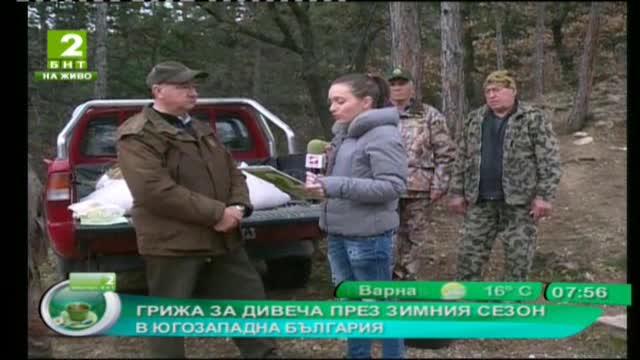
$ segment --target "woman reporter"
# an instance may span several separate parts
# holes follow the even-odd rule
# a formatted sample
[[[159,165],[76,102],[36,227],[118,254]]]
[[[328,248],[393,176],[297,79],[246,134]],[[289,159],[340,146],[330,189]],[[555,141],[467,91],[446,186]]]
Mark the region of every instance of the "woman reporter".
[[[392,279],[393,255],[393,238],[399,224],[398,201],[405,189],[408,168],[406,152],[398,129],[399,113],[395,107],[388,107],[389,86],[383,78],[364,74],[348,74],[333,81],[328,94],[331,113],[335,120],[333,128],[334,137],[327,152],[327,171],[325,176],[307,173],[306,190],[325,199],[319,225],[327,234],[329,259],[333,281],[336,286],[343,281],[387,281]],[[348,358],[371,357],[371,340],[348,339]],[[382,341],[384,358],[404,358],[403,339],[386,339]]]

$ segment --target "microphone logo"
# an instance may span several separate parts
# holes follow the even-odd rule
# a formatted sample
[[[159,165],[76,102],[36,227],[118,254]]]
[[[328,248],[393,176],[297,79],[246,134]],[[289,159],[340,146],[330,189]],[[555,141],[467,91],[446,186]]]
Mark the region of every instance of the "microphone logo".
[[[323,169],[325,166],[325,157],[324,155],[312,154],[307,154],[306,159],[306,165],[305,163],[306,168],[313,169]]]

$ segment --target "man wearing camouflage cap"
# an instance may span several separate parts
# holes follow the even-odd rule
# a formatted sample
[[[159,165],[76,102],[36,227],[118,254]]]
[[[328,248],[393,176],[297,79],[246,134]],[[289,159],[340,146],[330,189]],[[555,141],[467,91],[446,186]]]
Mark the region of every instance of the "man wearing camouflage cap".
[[[409,161],[409,175],[407,181],[407,191],[400,200],[399,208],[400,214],[400,223],[395,246],[396,252],[394,270],[394,278],[404,280],[417,280],[417,276],[422,260],[420,255],[424,249],[430,271],[435,263],[436,246],[434,238],[427,234],[427,223],[430,217],[431,205],[445,194],[448,188],[450,167],[454,163],[455,145],[451,139],[445,117],[435,108],[429,105],[415,103],[413,78],[410,72],[400,68],[394,68],[387,77],[391,89],[390,100],[398,109],[401,115],[399,126]],[[423,250],[423,244],[427,245]]]
[[[242,218],[250,215],[252,210],[245,178],[230,154],[216,137],[209,123],[193,119],[188,114],[196,105],[197,98],[196,81],[208,77],[205,72],[193,70],[178,62],[168,61],[156,65],[147,76],[146,83],[152,91],[153,103],[143,108],[141,112],[128,119],[118,130],[118,161],[124,178],[133,196],[132,220],[136,231],[138,250],[145,262],[149,295],[179,299],[202,297],[209,299],[240,299],[265,300],[265,291],[260,277],[248,258],[239,231],[239,225]],[[275,343],[268,339],[234,338],[242,356],[248,358],[276,357]],[[185,358],[184,341],[180,338],[150,339],[152,357]]]
[[[451,196],[449,206],[453,212],[464,215],[463,234],[458,251],[457,279],[461,281],[481,281],[483,266],[488,262],[496,237],[500,237],[503,242],[505,258],[504,281],[526,281],[532,264],[536,246],[537,221],[549,215],[561,174],[558,143],[550,121],[542,111],[518,99],[515,77],[510,71],[500,70],[490,74],[484,83],[485,105],[469,113],[464,122],[464,127],[458,138],[458,154],[454,167],[449,192]]]

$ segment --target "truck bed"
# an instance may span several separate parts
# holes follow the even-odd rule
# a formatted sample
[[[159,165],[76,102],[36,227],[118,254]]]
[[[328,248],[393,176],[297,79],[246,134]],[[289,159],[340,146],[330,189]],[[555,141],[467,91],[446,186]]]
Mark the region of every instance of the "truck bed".
[[[254,210],[251,216],[242,220],[241,225],[241,235],[252,247],[260,247],[263,253],[265,248],[271,247],[277,249],[288,243],[317,239],[323,237],[318,225],[321,208],[318,199],[310,198],[305,198],[292,188],[280,189],[290,194],[292,198],[287,204],[272,209]],[[84,256],[119,253],[128,254],[137,252],[135,229],[129,217],[129,222],[110,225],[89,225],[81,224],[78,220],[74,220],[73,229],[77,243],[77,249]],[[83,164],[75,167],[75,188],[78,199],[90,194],[95,188],[96,181],[113,164],[110,162],[98,164]],[[289,172],[304,166],[304,156],[295,156],[284,157],[281,166]],[[253,174],[258,176],[261,172],[275,170],[270,164],[250,166],[244,170],[259,171]],[[283,176],[290,178],[283,184],[275,183],[277,187],[284,186],[292,180],[294,184],[301,184],[300,180],[287,173]],[[293,174],[303,175],[303,170]]]

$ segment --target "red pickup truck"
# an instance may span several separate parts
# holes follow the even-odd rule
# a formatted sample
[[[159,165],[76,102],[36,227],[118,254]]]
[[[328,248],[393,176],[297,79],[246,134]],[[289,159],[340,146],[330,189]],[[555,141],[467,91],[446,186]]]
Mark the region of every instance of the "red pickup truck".
[[[143,268],[143,263],[137,251],[135,231],[131,223],[101,226],[79,224],[67,207],[94,191],[96,180],[116,162],[116,128],[152,100],[91,100],[76,107],[69,121],[58,135],[56,160],[48,161],[47,182],[44,195],[46,226],[52,248],[57,256],[60,273],[91,271],[118,272]],[[314,247],[312,242],[322,237],[317,223],[321,207],[315,200],[293,195],[290,202],[278,208],[256,211],[242,222],[241,231],[247,243],[247,251],[262,274],[267,288],[289,288],[306,286],[311,270],[311,257]],[[254,100],[241,98],[206,98],[200,100],[191,114],[195,118],[209,123],[236,160],[252,165],[270,166],[302,181],[305,173],[304,154],[297,153],[296,136],[287,124]],[[279,156],[276,141],[269,125],[273,125],[283,132],[288,154]]]

